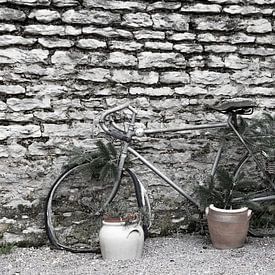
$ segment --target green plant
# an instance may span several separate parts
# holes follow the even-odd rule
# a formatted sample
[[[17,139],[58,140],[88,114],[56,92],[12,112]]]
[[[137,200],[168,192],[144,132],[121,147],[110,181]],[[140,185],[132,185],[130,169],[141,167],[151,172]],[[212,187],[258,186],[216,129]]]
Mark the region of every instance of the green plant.
[[[91,151],[84,151],[79,149],[75,149],[72,153],[72,157],[69,161],[68,166],[70,167],[78,165],[85,163],[90,163],[82,173],[88,173],[90,176],[102,181],[114,180],[118,173],[118,155],[117,151],[115,147],[111,142],[105,143],[99,139],[95,144],[96,148]]]
[[[0,255],[4,254],[8,254],[11,253],[15,246],[13,243],[2,243],[0,246]]]

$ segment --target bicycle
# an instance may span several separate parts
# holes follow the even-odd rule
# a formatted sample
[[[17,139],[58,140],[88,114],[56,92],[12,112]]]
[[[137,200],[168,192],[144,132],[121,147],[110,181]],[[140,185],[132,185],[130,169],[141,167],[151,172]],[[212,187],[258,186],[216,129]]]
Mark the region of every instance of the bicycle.
[[[234,176],[238,175],[245,164],[251,159],[257,166],[268,182],[268,189],[264,189],[265,193],[261,193],[257,192],[254,197],[246,198],[249,202],[263,202],[275,200],[275,183],[274,179],[275,169],[270,165],[268,170],[258,158],[247,141],[242,135],[238,129],[238,117],[252,114],[256,105],[250,101],[246,100],[237,102],[226,102],[210,108],[227,116],[227,120],[223,122],[209,124],[191,125],[181,127],[154,129],[146,129],[136,128],[135,124],[138,111],[134,108],[130,102],[120,105],[103,112],[100,119],[99,124],[103,131],[112,138],[121,142],[121,148],[118,166],[118,174],[114,183],[108,185],[99,196],[97,188],[89,189],[84,201],[80,196],[81,188],[86,184],[81,171],[90,164],[88,162],[68,169],[56,180],[51,189],[46,200],[45,221],[47,235],[50,241],[56,248],[67,250],[74,252],[98,252],[97,237],[97,233],[101,224],[102,209],[107,205],[115,198],[122,183],[125,177],[130,178],[134,185],[135,192],[138,206],[148,217],[144,221],[143,227],[146,233],[150,227],[150,202],[145,189],[135,173],[130,169],[124,169],[126,157],[130,154],[132,155],[156,175],[181,195],[201,214],[201,209],[200,204],[177,184],[172,181],[149,161],[134,149],[130,145],[133,139],[149,135],[168,133],[175,133],[207,129],[228,129],[233,133],[246,150],[235,170]],[[75,205],[83,204],[80,209],[77,216],[81,216],[85,210],[89,212],[92,219],[88,225],[87,232],[95,232],[89,239],[89,248],[84,247],[83,243],[79,243],[79,239],[75,238],[70,234],[71,216],[70,209],[73,211]],[[126,128],[122,128],[115,119],[116,115],[126,110],[130,116],[130,120]],[[214,177],[220,160],[224,145],[225,144],[221,144],[218,150],[211,170],[210,177]],[[55,216],[60,220],[64,219],[65,225],[62,227],[54,227],[59,223],[54,220]],[[87,219],[81,219],[73,223],[75,225],[87,222]],[[70,199],[73,202],[69,209],[67,203]],[[243,198],[235,198],[236,203]],[[59,214],[57,209],[63,209]],[[71,192],[67,189],[70,184]],[[64,238],[65,233],[70,237]],[[66,226],[67,219],[69,224]],[[69,245],[64,243],[69,242]]]

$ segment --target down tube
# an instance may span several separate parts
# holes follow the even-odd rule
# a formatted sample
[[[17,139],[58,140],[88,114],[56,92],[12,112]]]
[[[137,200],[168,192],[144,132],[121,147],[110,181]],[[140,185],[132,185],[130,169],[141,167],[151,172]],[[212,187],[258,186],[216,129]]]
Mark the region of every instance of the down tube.
[[[148,161],[144,158],[137,152],[132,148],[130,147],[128,147],[128,151],[132,154],[136,156],[141,162],[149,168],[156,174],[160,177],[166,182],[173,188],[187,199],[191,202],[198,208],[200,208],[200,205],[189,195],[180,188],[180,187],[167,177],[154,166]]]

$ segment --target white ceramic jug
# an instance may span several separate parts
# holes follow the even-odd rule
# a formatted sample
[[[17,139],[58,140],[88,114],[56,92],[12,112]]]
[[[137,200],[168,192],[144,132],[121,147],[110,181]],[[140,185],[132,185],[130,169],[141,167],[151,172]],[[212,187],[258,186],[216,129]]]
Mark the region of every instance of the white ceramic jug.
[[[108,259],[121,260],[139,258],[141,258],[143,250],[144,242],[144,233],[142,227],[137,223],[124,224],[126,222],[109,222],[103,221],[103,224],[100,230],[99,234],[100,246],[103,259],[108,260]]]

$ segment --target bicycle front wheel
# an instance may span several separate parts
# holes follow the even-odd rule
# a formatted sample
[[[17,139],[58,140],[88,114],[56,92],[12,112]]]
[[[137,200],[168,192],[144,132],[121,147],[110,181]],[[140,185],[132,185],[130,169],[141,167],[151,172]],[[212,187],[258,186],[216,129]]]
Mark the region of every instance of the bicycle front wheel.
[[[103,205],[111,191],[113,184],[104,184],[90,175],[89,170],[91,168],[89,163],[85,163],[71,168],[64,172],[55,182],[51,188],[46,200],[45,219],[46,233],[51,243],[57,248],[67,250],[73,252],[99,252],[99,244],[98,233],[100,229],[102,220],[102,215],[101,210]]]

